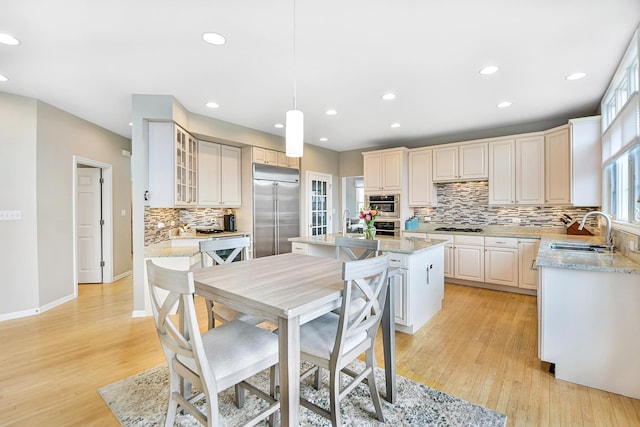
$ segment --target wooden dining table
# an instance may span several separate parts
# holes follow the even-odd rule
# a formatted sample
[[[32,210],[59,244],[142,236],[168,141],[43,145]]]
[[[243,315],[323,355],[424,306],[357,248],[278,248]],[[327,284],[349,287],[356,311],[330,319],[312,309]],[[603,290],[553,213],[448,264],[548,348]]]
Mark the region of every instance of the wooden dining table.
[[[277,324],[279,329],[279,370],[281,426],[297,426],[299,422],[300,376],[300,325],[320,316],[340,306],[344,284],[342,277],[342,260],[288,253],[195,270],[193,274],[197,294],[226,305],[242,312],[263,318]],[[389,286],[382,322],[386,387],[386,400],[395,402],[396,395],[395,372],[395,335],[392,290]]]

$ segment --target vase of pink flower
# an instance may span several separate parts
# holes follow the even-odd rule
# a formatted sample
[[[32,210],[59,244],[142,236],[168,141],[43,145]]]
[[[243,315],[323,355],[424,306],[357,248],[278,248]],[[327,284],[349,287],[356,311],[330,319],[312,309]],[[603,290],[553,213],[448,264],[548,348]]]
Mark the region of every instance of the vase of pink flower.
[[[364,225],[363,232],[366,239],[374,239],[376,234],[375,220],[379,212],[377,208],[373,208],[369,206],[367,206],[360,210],[359,218],[364,221]]]

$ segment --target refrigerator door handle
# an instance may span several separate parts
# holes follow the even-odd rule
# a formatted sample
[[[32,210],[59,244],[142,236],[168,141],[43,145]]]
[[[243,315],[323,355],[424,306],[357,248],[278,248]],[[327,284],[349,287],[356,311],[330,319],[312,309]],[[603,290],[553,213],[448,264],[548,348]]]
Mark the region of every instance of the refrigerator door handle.
[[[274,220],[273,224],[274,232],[274,254],[277,255],[279,254],[279,227],[278,218],[279,214],[278,209],[278,183],[274,181],[273,186],[273,208],[274,214],[273,218]]]

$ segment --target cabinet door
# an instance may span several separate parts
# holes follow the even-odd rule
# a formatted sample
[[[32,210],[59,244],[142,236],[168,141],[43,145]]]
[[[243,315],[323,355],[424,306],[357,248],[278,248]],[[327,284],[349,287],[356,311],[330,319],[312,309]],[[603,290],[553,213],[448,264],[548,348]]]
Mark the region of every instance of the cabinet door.
[[[585,206],[589,207],[602,206],[601,189],[601,125],[600,116],[570,120],[570,133],[572,169],[572,194],[571,199],[573,206]]]
[[[213,143],[205,141],[199,141],[199,206],[218,206],[221,201],[221,191],[220,168],[221,148],[220,144]]]
[[[408,312],[408,295],[407,270],[401,268],[392,278],[392,283],[394,295],[395,322],[404,325],[409,325]]]
[[[265,163],[267,164],[274,165],[278,165],[278,152],[273,150],[267,150],[269,149],[265,150]]]
[[[489,143],[489,205],[510,205],[515,203],[515,140],[503,140]]]
[[[299,169],[299,158],[295,157],[286,157],[287,159],[287,166],[291,168],[298,169]]]
[[[259,147],[253,147],[252,152],[252,159],[253,163],[267,164],[266,163],[266,149]]]
[[[432,173],[433,182],[454,180],[458,179],[458,146],[446,147],[433,149],[433,168]]]
[[[544,136],[538,136],[516,139],[516,202],[520,205],[544,205]]]
[[[383,170],[382,177],[383,181],[382,186],[384,190],[402,190],[402,159],[403,153],[399,151],[395,152],[382,153],[382,164]]]
[[[453,278],[455,275],[455,255],[454,250],[454,246],[449,244],[444,246],[444,277],[449,277]]]
[[[239,207],[241,204],[241,149],[236,147],[226,146],[222,145],[221,150],[220,177],[221,185],[221,205],[228,207]]]
[[[188,159],[188,149],[189,147],[187,134],[180,127],[174,126],[175,146],[175,166],[174,175],[175,179],[174,196],[174,204],[179,206],[187,204],[188,178],[189,180],[187,167]]]
[[[485,282],[490,283],[511,286],[518,286],[518,248],[488,247],[485,251]]]
[[[484,246],[473,246],[459,245],[455,244],[455,278],[476,281],[484,281]]]
[[[365,153],[363,157],[364,187],[364,191],[374,191],[382,189],[382,153],[375,153],[369,154]]]
[[[519,242],[519,287],[523,288],[537,290],[537,271],[535,265],[534,265],[540,242],[536,239],[520,239]]]
[[[409,206],[436,206],[436,189],[432,182],[431,165],[432,167],[432,150],[417,150],[409,152],[408,159],[409,178],[408,185]]]
[[[479,180],[488,178],[488,160],[487,156],[488,147],[487,143],[480,143],[478,144],[464,144],[459,146],[459,162],[458,166],[460,179],[469,180]]]
[[[571,159],[570,150],[569,131],[567,127],[549,133],[545,135],[545,204],[562,204],[566,205],[571,203]]]

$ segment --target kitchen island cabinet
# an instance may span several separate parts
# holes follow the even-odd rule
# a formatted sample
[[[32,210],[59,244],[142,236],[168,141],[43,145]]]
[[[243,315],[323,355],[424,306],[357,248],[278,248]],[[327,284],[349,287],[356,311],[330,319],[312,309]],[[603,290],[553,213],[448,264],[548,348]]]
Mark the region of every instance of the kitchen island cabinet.
[[[537,260],[538,272],[538,355],[541,360],[555,364],[555,374],[556,378],[636,398],[640,398],[640,319],[640,266],[617,253],[588,253],[553,250],[549,248],[550,241],[542,241]]]
[[[396,330],[407,333],[413,334],[433,317],[442,307],[442,301],[444,297],[444,276],[443,272],[444,254],[443,250],[446,240],[435,240],[427,241],[423,239],[381,238],[381,251],[391,255],[390,266],[398,269],[392,280],[396,326]],[[341,234],[292,238],[292,252],[315,256],[335,257],[335,246],[334,239]]]

